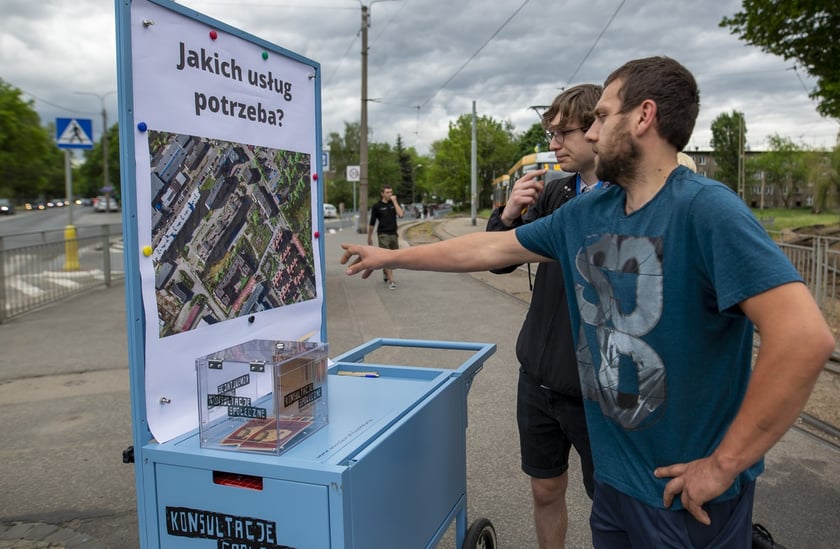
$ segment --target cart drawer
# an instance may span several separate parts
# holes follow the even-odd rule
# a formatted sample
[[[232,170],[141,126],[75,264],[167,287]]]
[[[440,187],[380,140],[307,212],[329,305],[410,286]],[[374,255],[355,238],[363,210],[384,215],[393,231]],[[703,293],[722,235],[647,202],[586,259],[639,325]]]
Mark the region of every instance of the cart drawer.
[[[260,547],[305,549],[330,547],[328,494],[326,486],[267,478],[243,476],[232,473],[161,464],[156,465],[156,482],[158,489],[158,527],[161,548],[185,548],[206,549],[246,547]]]

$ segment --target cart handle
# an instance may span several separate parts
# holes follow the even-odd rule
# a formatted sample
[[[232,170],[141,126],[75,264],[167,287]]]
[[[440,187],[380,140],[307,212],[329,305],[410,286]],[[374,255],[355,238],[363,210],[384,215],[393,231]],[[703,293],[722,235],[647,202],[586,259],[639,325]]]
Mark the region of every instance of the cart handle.
[[[476,351],[454,371],[452,371],[452,377],[458,377],[464,375],[473,376],[482,369],[484,361],[496,351],[496,345],[492,343],[482,343],[447,341],[377,338],[369,341],[360,346],[334,358],[333,362],[352,362],[356,363],[363,362],[366,355],[384,346],[400,347],[429,348],[447,350],[457,350]]]

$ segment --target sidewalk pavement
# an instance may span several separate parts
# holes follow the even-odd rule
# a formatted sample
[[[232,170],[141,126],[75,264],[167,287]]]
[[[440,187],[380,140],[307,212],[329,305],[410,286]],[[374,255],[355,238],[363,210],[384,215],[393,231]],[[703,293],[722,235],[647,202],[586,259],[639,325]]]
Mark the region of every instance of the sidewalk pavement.
[[[0,325],[0,439],[0,549],[47,547],[130,549],[138,546],[134,468],[121,462],[121,451],[131,444],[124,287],[119,285],[68,300]],[[396,271],[397,291],[390,291],[377,274],[367,280],[345,276],[339,262],[341,242],[363,243],[366,236],[347,230],[325,234],[327,329],[330,357],[377,337],[493,342],[499,347],[473,381],[468,403],[468,512],[470,519],[489,517],[497,530],[500,549],[536,548],[528,480],[520,470],[515,414],[516,362],[513,347],[527,307],[516,295],[528,293],[527,273],[500,276],[483,273],[472,275]],[[835,519],[840,497],[840,453],[798,432],[791,430],[767,456],[767,470],[758,482],[754,518],[790,549],[835,547],[840,534],[840,522]],[[567,547],[591,548],[588,525],[589,501],[582,488],[577,461],[573,459],[569,489],[570,524]],[[464,359],[444,353],[393,350],[386,363],[454,367]],[[454,236],[485,228],[483,219],[455,218],[442,221],[435,229],[443,236]],[[439,547],[454,547],[454,533],[451,527]]]

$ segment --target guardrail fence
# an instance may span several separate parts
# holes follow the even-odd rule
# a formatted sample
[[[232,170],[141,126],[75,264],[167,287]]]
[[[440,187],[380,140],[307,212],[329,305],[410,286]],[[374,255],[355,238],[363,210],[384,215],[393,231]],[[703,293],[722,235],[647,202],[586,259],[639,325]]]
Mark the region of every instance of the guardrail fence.
[[[838,284],[838,277],[840,273],[840,238],[828,236],[795,234],[774,235],[780,247],[802,275],[830,326],[840,326],[840,298]]]
[[[99,234],[86,234],[75,239],[75,253],[73,249],[74,243],[65,241],[63,231],[56,231],[57,234],[40,233],[40,243],[6,248],[12,236],[0,237],[0,323],[68,297],[102,286],[109,287],[114,280],[123,279],[123,252],[121,227],[103,225],[99,228]]]

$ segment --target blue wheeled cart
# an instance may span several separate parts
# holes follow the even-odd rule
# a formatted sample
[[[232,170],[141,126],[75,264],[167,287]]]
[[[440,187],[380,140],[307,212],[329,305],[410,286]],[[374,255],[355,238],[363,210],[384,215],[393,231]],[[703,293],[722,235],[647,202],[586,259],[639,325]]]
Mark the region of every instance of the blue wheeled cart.
[[[466,526],[466,458],[467,394],[473,378],[496,348],[490,344],[377,339],[344,354],[327,370],[326,352],[316,360],[286,354],[285,341],[326,349],[323,200],[320,115],[320,64],[170,0],[115,0],[118,50],[122,183],[128,338],[140,546],[146,548],[225,549],[410,549],[435,546],[454,520],[458,548],[495,548],[495,531],[485,518]],[[460,351],[470,358],[455,369],[365,363],[384,346]],[[212,439],[225,425],[242,420],[242,424]],[[263,355],[265,342],[275,343],[267,358]]]
[[[166,443],[143,448],[147,517],[156,517],[159,548],[192,548],[287,547],[299,549],[350,549],[435,547],[455,519],[457,548],[496,548],[495,530],[489,520],[481,518],[467,528],[466,503],[466,459],[467,395],[474,377],[495,349],[494,344],[388,339],[375,339],[336,358],[329,370],[329,424],[279,457],[200,448],[197,432]],[[456,369],[383,365],[364,362],[366,355],[384,346],[448,349],[474,352]]]

